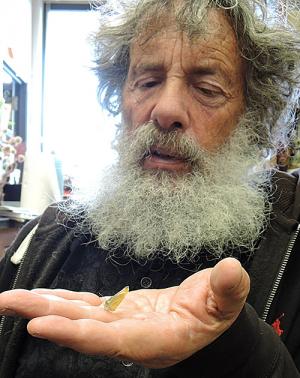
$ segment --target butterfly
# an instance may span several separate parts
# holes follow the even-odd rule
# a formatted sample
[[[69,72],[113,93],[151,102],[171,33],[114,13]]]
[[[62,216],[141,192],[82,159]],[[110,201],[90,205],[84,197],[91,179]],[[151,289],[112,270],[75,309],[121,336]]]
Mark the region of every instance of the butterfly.
[[[125,286],[124,288],[109,298],[104,302],[104,309],[108,311],[115,311],[117,308],[121,303],[129,291],[129,286]]]

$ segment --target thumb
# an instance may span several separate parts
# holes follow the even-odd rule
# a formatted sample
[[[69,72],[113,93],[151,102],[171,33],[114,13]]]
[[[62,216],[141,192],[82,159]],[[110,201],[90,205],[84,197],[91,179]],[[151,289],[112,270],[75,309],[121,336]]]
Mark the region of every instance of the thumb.
[[[242,267],[239,261],[233,258],[226,258],[219,262],[213,269],[211,273],[210,282],[212,292],[211,298],[214,303],[214,306],[217,311],[222,317],[227,318],[237,317],[243,307],[250,289],[250,280],[248,274]]]

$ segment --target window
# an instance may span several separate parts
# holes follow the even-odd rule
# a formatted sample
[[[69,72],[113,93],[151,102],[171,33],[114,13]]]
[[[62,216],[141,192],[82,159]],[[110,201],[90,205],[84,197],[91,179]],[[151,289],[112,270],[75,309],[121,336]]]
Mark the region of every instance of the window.
[[[26,104],[27,90],[26,85],[21,78],[16,75],[15,73],[6,62],[3,62],[3,98],[5,102],[6,111],[5,114],[7,119],[1,121],[3,122],[2,127],[5,129],[11,129],[12,134],[21,136],[26,141]]]
[[[72,176],[91,175],[91,166],[96,166],[98,170],[114,160],[114,154],[110,146],[115,133],[115,119],[105,114],[98,103],[97,94],[97,79],[91,69],[93,61],[92,48],[88,42],[88,38],[91,32],[97,30],[97,12],[90,10],[89,6],[79,5],[71,5],[54,4],[45,6],[46,18],[44,80],[43,117],[43,150],[54,152],[56,156],[62,163],[64,173]],[[91,164],[96,158],[97,164]]]

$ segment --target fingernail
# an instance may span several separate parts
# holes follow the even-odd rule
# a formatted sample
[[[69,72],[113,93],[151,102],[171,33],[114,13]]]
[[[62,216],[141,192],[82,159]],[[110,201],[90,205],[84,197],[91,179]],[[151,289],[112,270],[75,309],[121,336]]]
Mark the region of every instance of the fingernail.
[[[36,332],[32,333],[30,333],[30,335],[36,338],[43,339],[45,339],[45,337],[44,337],[40,334]]]

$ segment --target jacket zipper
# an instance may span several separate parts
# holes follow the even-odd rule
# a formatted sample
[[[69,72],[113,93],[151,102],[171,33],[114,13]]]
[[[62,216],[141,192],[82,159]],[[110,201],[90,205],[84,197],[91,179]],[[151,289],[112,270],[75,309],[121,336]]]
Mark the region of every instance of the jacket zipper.
[[[14,290],[19,277],[21,269],[22,269],[23,263],[28,250],[28,246],[18,267],[16,274],[16,275],[13,282],[10,290]],[[3,330],[4,324],[6,317],[4,314],[2,317],[1,315],[0,328],[0,337],[1,337]],[[29,240],[29,245],[31,241],[34,234],[32,234]]]
[[[273,301],[276,294],[285,270],[295,243],[300,231],[300,224],[298,224],[297,228],[294,232],[291,237],[286,251],[282,261],[281,264],[280,268],[274,281],[273,286],[266,303],[263,313],[261,317],[262,320],[266,321],[268,315]]]

